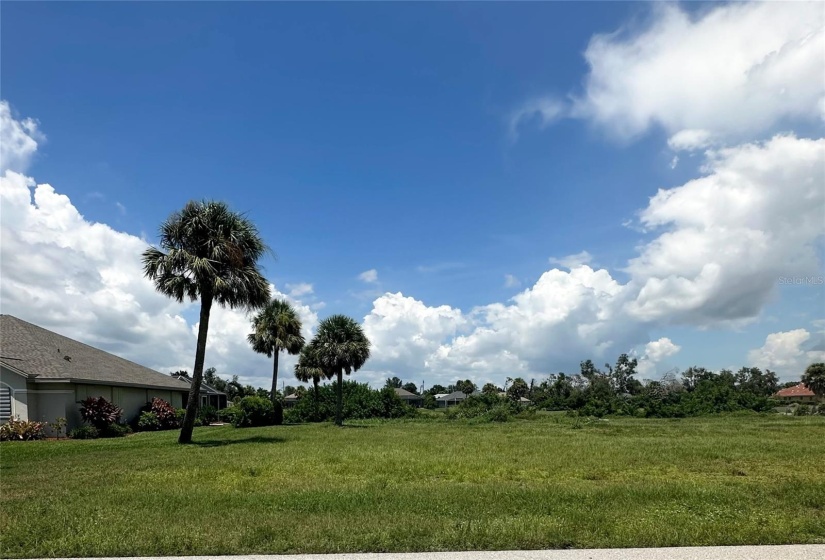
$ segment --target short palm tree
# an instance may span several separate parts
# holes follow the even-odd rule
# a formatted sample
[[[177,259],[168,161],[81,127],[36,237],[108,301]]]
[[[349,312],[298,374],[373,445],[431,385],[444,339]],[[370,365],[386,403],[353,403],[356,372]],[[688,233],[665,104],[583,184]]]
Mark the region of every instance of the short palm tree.
[[[329,379],[332,375],[328,375],[322,367],[317,354],[318,347],[315,338],[308,344],[302,348],[297,364],[295,366],[295,375],[298,380],[304,383],[312,381],[316,416],[318,412],[319,400],[319,384],[322,379]]]
[[[252,321],[253,332],[248,335],[248,341],[255,352],[264,354],[268,357],[274,357],[273,364],[271,399],[275,408],[281,407],[276,395],[279,358],[279,354],[284,351],[292,355],[298,354],[304,345],[304,338],[301,332],[302,324],[295,309],[286,301],[281,299],[273,299],[256,315]]]
[[[825,363],[815,363],[808,366],[802,378],[802,380],[806,387],[819,396],[825,396]]]
[[[320,322],[316,337],[318,362],[324,371],[337,376],[337,393],[336,416],[335,422],[340,427],[343,423],[343,372],[348,375],[362,367],[370,356],[370,343],[361,326],[352,318],[342,315],[334,315]]]
[[[158,291],[180,302],[186,299],[193,301],[200,299],[201,307],[194,368],[186,411],[178,443],[190,443],[199,404],[209,320],[213,303],[232,308],[256,309],[265,305],[270,300],[270,289],[257,264],[259,259],[269,250],[253,223],[244,216],[232,211],[225,203],[217,201],[189,201],[182,210],[174,212],[159,228],[160,239],[159,246],[146,249],[142,256],[145,276],[153,280]]]

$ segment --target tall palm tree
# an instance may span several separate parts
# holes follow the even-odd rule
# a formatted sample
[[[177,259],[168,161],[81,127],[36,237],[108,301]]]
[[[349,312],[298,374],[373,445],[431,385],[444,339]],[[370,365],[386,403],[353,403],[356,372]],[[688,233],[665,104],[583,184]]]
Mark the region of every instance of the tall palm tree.
[[[210,314],[213,303],[232,308],[256,309],[265,305],[270,299],[269,284],[260,272],[257,261],[269,250],[253,223],[244,216],[232,211],[225,203],[217,201],[189,201],[182,210],[174,212],[159,228],[160,239],[159,247],[150,247],[143,252],[142,259],[145,276],[153,280],[158,291],[180,302],[186,299],[193,301],[200,299],[201,305],[194,369],[185,416],[178,442],[190,443],[198,409]]]
[[[318,415],[319,398],[319,383],[321,379],[328,379],[331,377],[321,366],[318,356],[318,344],[316,338],[302,348],[297,364],[295,366],[295,375],[298,380],[305,383],[312,381],[316,416]]]
[[[264,354],[268,357],[274,357],[273,364],[271,399],[276,411],[276,418],[283,417],[277,411],[281,406],[276,394],[279,358],[280,352],[285,351],[289,354],[294,355],[299,353],[304,345],[304,338],[301,333],[302,323],[296,311],[287,301],[280,299],[272,299],[252,321],[253,332],[248,335],[247,339],[255,352]]]
[[[365,334],[362,327],[352,318],[342,315],[334,315],[320,322],[316,337],[318,361],[324,370],[337,376],[337,401],[335,422],[340,427],[343,423],[343,394],[342,390],[343,372],[348,375],[362,367],[370,356],[370,343]]]

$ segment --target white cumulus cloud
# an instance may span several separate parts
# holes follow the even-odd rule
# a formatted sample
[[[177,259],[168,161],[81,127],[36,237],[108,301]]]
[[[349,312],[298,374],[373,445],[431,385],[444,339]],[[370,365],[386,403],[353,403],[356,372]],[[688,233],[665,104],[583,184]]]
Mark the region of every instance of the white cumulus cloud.
[[[38,128],[38,124],[36,120],[29,118],[22,120],[16,120],[13,116],[9,102],[2,100],[0,104],[0,173],[10,170],[23,173],[27,170],[40,142],[45,141],[45,136]]]
[[[722,4],[694,14],[676,4],[654,4],[649,22],[643,27],[627,26],[613,33],[595,35],[584,53],[591,70],[586,79],[584,94],[575,100],[572,115],[589,119],[621,138],[635,137],[654,126],[663,128],[671,137],[671,144],[675,149],[697,148],[715,135],[740,141],[750,139],[789,119],[822,119],[825,102],[825,13],[820,2],[750,2]]]
[[[641,225],[650,230],[664,230],[659,236],[642,247],[640,255],[626,266],[633,283],[639,286],[638,294],[629,305],[629,313],[640,320],[704,325],[755,318],[773,293],[781,276],[812,275],[818,270],[817,245],[825,234],[825,140],[798,139],[792,136],[778,136],[765,143],[747,144],[710,153],[703,176],[678,187],[659,191],[640,214]]]
[[[288,291],[289,295],[293,297],[298,297],[312,294],[314,291],[313,285],[309,283],[302,283],[292,284],[286,283],[285,287]]]
[[[644,351],[638,363],[638,372],[641,377],[648,378],[657,373],[657,366],[666,359],[676,354],[681,350],[680,346],[674,343],[668,337],[663,337],[657,340],[649,342],[644,347]]]
[[[762,347],[750,351],[748,355],[749,362],[757,367],[770,369],[777,372],[780,376],[786,379],[797,379],[803,374],[806,367],[812,363],[825,362],[825,331],[813,333],[802,328],[789,331],[768,334]]]

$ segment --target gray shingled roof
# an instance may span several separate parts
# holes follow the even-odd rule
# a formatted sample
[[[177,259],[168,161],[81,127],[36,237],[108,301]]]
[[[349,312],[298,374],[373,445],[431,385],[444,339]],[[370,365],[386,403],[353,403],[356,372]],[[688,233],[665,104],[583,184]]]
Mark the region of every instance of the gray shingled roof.
[[[209,396],[212,395],[221,395],[226,396],[226,393],[219,391],[202,380],[200,390],[200,394]],[[188,375],[172,375],[173,378],[180,380],[185,382],[191,387],[192,380]]]
[[[407,400],[415,400],[423,398],[419,395],[417,395],[402,388],[395,388],[394,390],[397,396],[402,399]]]
[[[457,400],[465,400],[468,396],[464,392],[460,391],[454,391],[454,392],[437,399],[437,400],[442,401],[447,401],[449,402]]]
[[[50,331],[9,315],[0,315],[0,363],[27,374],[37,380],[64,379],[75,382],[83,381],[104,384],[127,385],[188,391],[189,384],[127,360]]]

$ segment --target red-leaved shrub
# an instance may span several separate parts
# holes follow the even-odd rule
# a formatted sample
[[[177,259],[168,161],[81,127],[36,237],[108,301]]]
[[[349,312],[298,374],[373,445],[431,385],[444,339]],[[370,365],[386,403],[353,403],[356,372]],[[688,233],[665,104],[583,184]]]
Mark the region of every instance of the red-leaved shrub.
[[[103,430],[110,425],[118,422],[123,412],[122,409],[111,403],[103,397],[89,397],[81,402],[80,412],[82,419],[90,424],[99,430]]]

